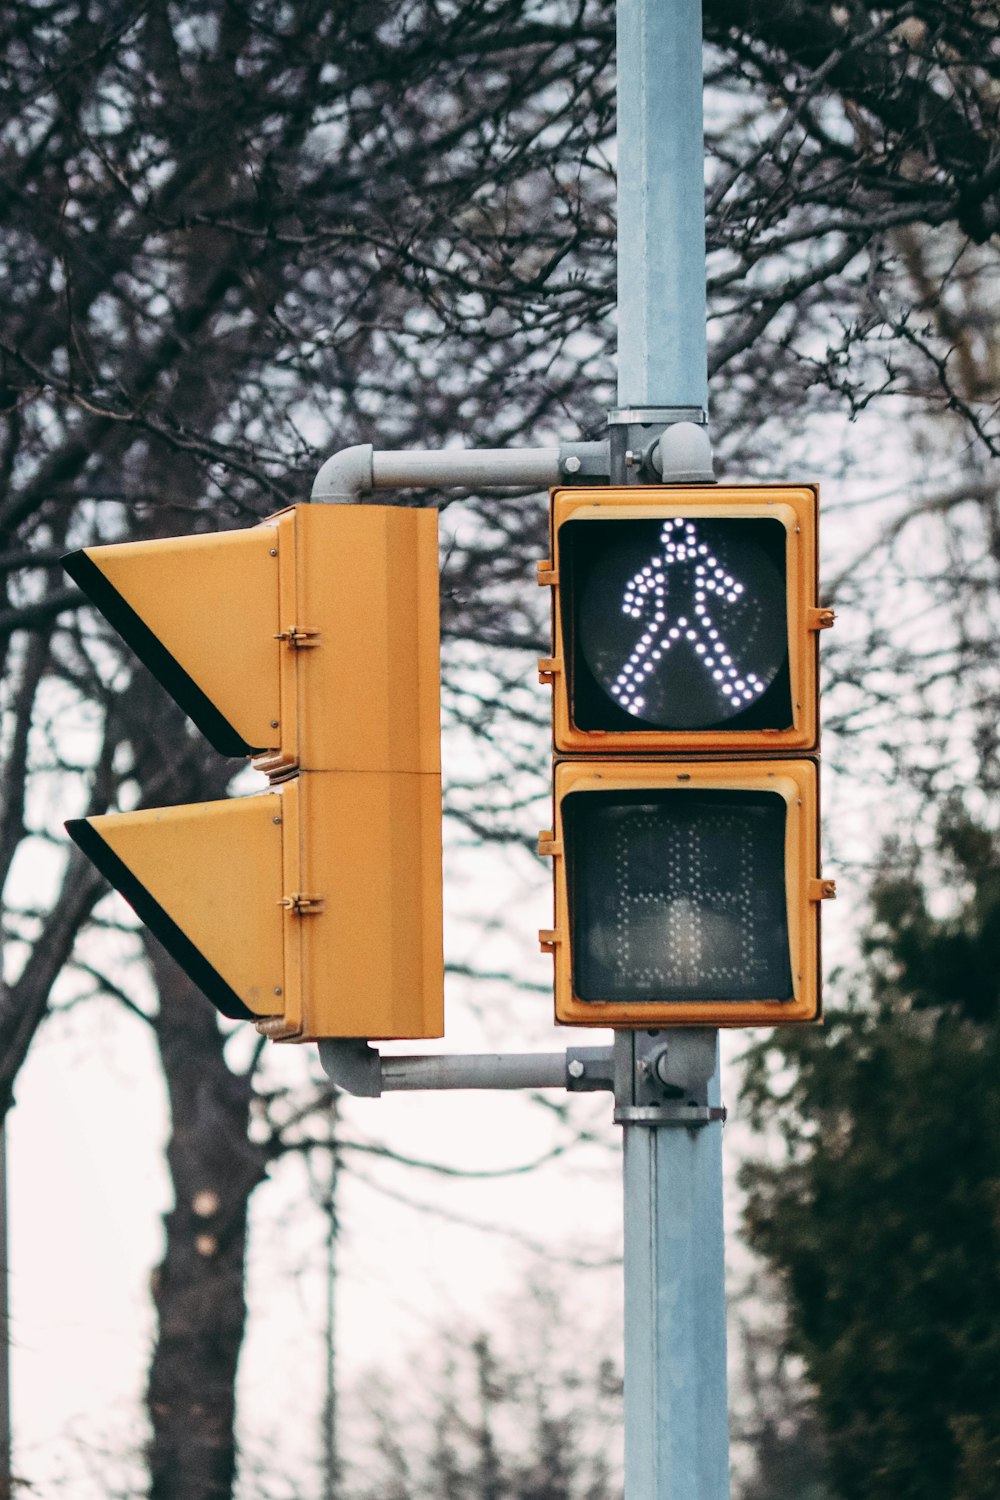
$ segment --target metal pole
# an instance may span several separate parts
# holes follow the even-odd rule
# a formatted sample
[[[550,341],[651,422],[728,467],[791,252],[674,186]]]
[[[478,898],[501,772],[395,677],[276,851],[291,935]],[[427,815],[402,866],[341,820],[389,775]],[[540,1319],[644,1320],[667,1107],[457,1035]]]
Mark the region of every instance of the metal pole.
[[[626,1122],[624,1132],[625,1417],[625,1500],[729,1500],[721,1121],[689,1129],[667,1124]],[[618,228],[619,399],[620,407],[707,408],[701,0],[618,0]],[[718,1039],[715,1035],[716,1066],[708,1091],[708,1104],[719,1106]],[[623,472],[611,475],[613,484],[627,480]]]
[[[725,1500],[729,1496],[721,1122],[694,1128],[637,1124],[624,1124],[625,1282],[625,1500]],[[709,1107],[720,1105],[718,1058],[708,1090]]]
[[[618,66],[618,397],[620,407],[707,407],[703,129],[702,21],[700,0],[619,0],[617,20]]]

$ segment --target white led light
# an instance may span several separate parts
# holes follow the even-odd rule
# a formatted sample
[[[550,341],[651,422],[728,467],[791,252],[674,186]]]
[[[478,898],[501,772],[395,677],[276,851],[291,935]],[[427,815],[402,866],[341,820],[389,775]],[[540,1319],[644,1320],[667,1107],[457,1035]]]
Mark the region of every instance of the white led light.
[[[765,685],[752,673],[745,671],[742,678],[708,612],[706,601],[710,593],[732,606],[745,591],[744,585],[726,572],[707,544],[698,540],[697,523],[685,517],[664,517],[660,533],[661,553],[639,568],[623,591],[622,613],[644,623],[612,690],[620,705],[635,716],[647,703],[638,693],[639,684],[649,678],[671,643],[682,639],[694,646],[694,659],[701,661],[708,676],[731,704],[738,706],[764,691]],[[690,569],[682,593],[690,590],[694,621],[681,614],[670,620],[667,571],[678,566]]]

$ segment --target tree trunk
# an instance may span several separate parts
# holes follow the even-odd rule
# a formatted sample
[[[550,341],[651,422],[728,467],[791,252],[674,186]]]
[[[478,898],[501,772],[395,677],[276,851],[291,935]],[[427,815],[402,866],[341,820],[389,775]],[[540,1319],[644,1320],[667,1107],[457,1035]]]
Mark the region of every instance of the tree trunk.
[[[250,1082],[228,1069],[214,1010],[163,950],[151,940],[147,945],[161,999],[157,1035],[170,1101],[172,1131],[167,1154],[175,1205],[165,1216],[166,1250],[152,1282],[159,1327],[149,1373],[147,1400],[153,1435],[149,1450],[150,1500],[229,1500],[235,1476],[235,1382],[246,1317],[244,1278],[247,1214],[250,1193],[266,1174],[266,1154],[247,1139],[252,1093]]]

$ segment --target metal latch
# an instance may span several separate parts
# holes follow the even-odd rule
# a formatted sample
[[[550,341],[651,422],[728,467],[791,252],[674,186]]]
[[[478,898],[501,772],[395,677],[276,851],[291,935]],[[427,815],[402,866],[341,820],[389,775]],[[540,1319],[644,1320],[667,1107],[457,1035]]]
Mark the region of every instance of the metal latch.
[[[557,856],[563,853],[563,841],[556,839],[552,830],[544,830],[539,833],[537,843],[537,851],[540,856],[547,857]]]
[[[300,893],[294,893],[279,900],[278,904],[295,915],[302,916],[320,914],[324,908],[324,898]]]
[[[537,579],[539,586],[553,586],[558,584],[559,578],[558,571],[549,559],[544,562],[540,562],[537,566]]]
[[[554,682],[555,676],[563,670],[562,660],[558,658],[538,658],[538,679],[541,684],[551,686]]]
[[[319,628],[291,626],[286,630],[276,634],[274,638],[279,641],[287,641],[290,647],[297,649],[311,648],[319,644],[318,638],[320,634]]]
[[[554,930],[542,929],[538,933],[540,947],[540,951],[544,953],[554,954],[558,945],[561,941],[561,937],[558,931]]]

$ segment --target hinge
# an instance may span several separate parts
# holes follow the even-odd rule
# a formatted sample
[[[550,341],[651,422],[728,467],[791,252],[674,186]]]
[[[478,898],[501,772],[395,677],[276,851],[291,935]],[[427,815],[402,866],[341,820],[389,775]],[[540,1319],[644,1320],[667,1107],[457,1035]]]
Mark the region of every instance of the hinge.
[[[279,900],[278,904],[295,915],[300,916],[321,914],[324,908],[324,898],[300,893],[294,893]]]
[[[835,611],[831,608],[809,608],[806,613],[806,621],[807,629],[814,631],[830,628],[834,623],[836,616]]]
[[[554,567],[550,559],[544,562],[540,562],[537,566],[537,579],[539,586],[553,586],[558,584],[559,578],[558,571]]]
[[[318,638],[320,634],[318,628],[291,626],[286,630],[275,635],[275,639],[279,641],[286,641],[294,649],[310,648],[319,644]]]
[[[807,881],[807,898],[812,901],[818,901],[828,899],[834,899],[836,895],[836,882],[831,879],[815,878]]]
[[[545,830],[539,832],[537,844],[537,852],[542,856],[556,856],[563,854],[563,842],[555,838],[553,831]]]
[[[545,953],[554,954],[558,945],[561,941],[560,935],[557,931],[544,929],[539,931],[539,938],[540,950]]]
[[[538,678],[540,683],[550,685],[554,683],[555,675],[563,671],[563,661],[557,658],[538,658]]]

